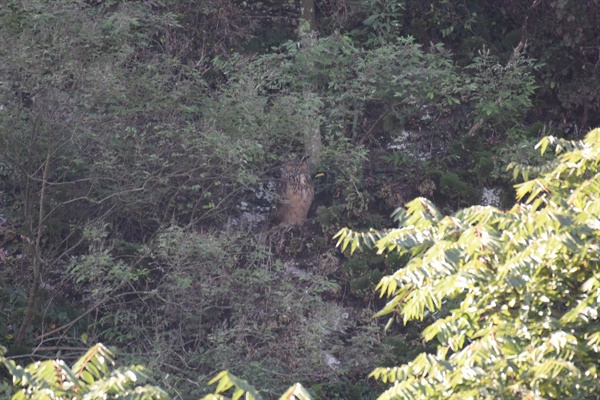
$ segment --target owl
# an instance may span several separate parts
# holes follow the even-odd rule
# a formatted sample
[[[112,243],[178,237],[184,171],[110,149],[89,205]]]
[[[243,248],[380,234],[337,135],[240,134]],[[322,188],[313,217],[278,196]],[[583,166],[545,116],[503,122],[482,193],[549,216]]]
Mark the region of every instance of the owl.
[[[281,199],[281,203],[278,212],[281,225],[301,225],[305,222],[310,207],[314,198],[314,191],[311,179],[310,170],[305,158],[304,159],[291,161],[283,165],[281,172],[281,178],[279,188]]]

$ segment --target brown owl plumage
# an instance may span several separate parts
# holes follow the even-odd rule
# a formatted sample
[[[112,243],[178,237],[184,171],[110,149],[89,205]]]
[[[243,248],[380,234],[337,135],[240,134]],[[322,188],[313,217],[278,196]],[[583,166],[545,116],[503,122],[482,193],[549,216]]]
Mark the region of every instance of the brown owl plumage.
[[[305,159],[287,162],[282,168],[280,184],[279,189],[282,203],[279,208],[279,217],[281,225],[302,225],[306,220],[308,212],[314,198],[314,192],[309,167]]]

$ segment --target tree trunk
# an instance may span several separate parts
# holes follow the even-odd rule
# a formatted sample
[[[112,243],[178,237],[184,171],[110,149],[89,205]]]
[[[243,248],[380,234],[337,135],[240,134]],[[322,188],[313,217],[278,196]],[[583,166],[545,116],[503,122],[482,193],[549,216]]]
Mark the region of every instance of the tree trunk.
[[[304,94],[304,103],[306,106],[304,134],[304,141],[305,153],[308,157],[307,161],[310,168],[312,170],[319,165],[322,146],[322,140],[320,128],[320,112],[321,102],[318,96],[313,92],[307,89]]]
[[[308,158],[307,162],[312,171],[319,163],[322,145],[322,141],[320,127],[320,109],[321,103],[319,97],[310,88],[304,91],[304,103],[306,107],[304,137],[305,153]],[[316,25],[315,0],[301,0],[301,9],[303,24],[308,30],[300,29],[301,45],[306,51],[316,44]],[[306,70],[314,69],[313,63],[308,63]]]
[[[308,23],[308,28],[309,32],[316,30],[316,21],[315,4],[315,0],[301,0],[301,11],[303,20]]]

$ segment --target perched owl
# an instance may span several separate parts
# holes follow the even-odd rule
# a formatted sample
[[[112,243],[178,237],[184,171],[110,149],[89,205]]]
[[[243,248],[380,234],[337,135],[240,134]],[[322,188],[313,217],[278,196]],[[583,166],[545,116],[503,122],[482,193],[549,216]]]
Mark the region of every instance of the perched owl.
[[[304,157],[303,159],[291,161],[287,163],[282,167],[280,184],[279,189],[282,203],[279,208],[279,218],[282,225],[301,225],[305,222],[310,207],[314,198],[314,194],[309,167]]]

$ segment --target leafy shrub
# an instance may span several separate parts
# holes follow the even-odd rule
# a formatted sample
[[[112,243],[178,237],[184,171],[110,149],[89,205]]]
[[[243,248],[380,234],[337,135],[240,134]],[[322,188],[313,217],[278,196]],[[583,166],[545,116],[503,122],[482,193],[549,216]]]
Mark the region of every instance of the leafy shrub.
[[[412,257],[406,267],[382,279],[379,285],[380,293],[392,297],[377,316],[399,313],[405,322],[428,319],[429,325],[423,331],[424,341],[440,341],[435,354],[422,353],[401,367],[375,369],[371,376],[393,385],[380,398],[448,398],[529,397],[594,399],[599,391],[597,366],[600,335],[597,322],[599,305],[598,257],[600,173],[600,129],[594,129],[583,141],[571,142],[547,136],[537,144],[543,154],[549,146],[555,147],[557,155],[551,164],[536,170],[526,167],[512,166],[525,177],[535,173],[535,178],[517,185],[517,201],[527,199],[506,211],[491,207],[471,207],[445,217],[427,199],[416,199],[395,215],[401,227],[385,231],[358,233],[345,229],[339,232],[340,243],[354,250],[361,245],[374,246],[381,252],[411,253]]]
[[[167,399],[168,395],[161,389],[155,386],[142,385],[148,376],[144,369],[139,366],[111,369],[114,364],[112,352],[100,343],[91,348],[78,360],[70,368],[63,360],[49,360],[31,364],[23,368],[17,365],[11,360],[6,360],[1,353],[4,349],[0,348],[0,361],[13,377],[14,389],[13,400],[26,399],[87,399],[106,398],[115,399],[119,398],[140,399]],[[3,393],[8,394],[11,390],[7,388]]]
[[[463,181],[456,173],[452,172],[448,172],[443,174],[440,178],[439,191],[444,195],[451,199],[460,199],[467,202],[472,202],[474,199],[475,190],[466,182]]]
[[[473,168],[473,171],[476,175],[480,183],[484,183],[488,181],[491,177],[491,175],[495,168],[495,164],[494,157],[493,153],[489,151],[483,151],[475,154],[475,164]]]

